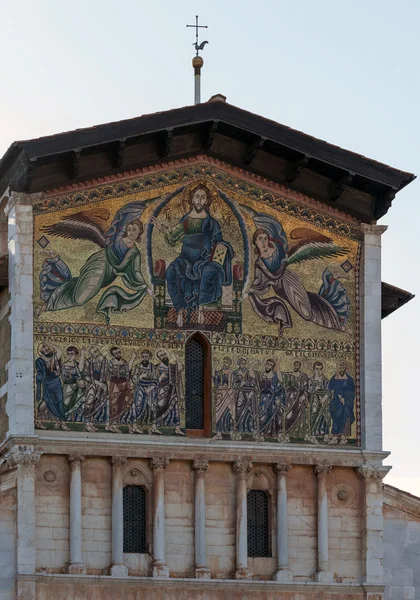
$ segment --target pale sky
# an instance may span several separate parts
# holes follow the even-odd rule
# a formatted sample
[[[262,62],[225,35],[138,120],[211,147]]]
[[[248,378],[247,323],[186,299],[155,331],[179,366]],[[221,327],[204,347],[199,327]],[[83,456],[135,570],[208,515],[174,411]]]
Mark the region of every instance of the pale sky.
[[[193,98],[192,47],[195,32],[184,27],[199,13],[201,23],[210,26],[202,38],[210,41],[204,51],[202,100],[218,92],[225,94],[228,102],[387,164],[420,175],[420,79],[420,3],[416,0],[251,0],[173,1],[153,0],[73,0],[70,4],[61,0],[0,0],[0,68],[2,87],[0,97],[0,156],[14,140],[36,137],[192,104]],[[383,371],[384,449],[393,452],[386,462],[394,467],[385,481],[420,496],[420,467],[417,463],[420,413],[415,382],[418,365],[420,333],[419,304],[420,294],[419,253],[417,230],[419,184],[417,180],[397,196],[389,213],[379,222],[390,227],[383,237],[383,280],[419,296],[383,322]]]

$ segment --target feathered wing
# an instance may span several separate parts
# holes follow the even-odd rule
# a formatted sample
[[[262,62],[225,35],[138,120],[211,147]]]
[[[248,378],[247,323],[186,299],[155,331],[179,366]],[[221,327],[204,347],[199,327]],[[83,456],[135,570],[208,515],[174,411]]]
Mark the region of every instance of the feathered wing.
[[[288,257],[287,264],[289,265],[309,260],[320,259],[345,255],[348,253],[348,249],[330,242],[323,243],[321,242],[310,242],[296,249],[292,255]]]
[[[102,248],[105,247],[105,237],[104,226],[109,216],[109,211],[105,209],[95,209],[91,211],[84,211],[68,216],[62,217],[60,221],[54,224],[46,225],[41,228],[42,232],[46,233],[53,236],[71,239],[89,240]]]

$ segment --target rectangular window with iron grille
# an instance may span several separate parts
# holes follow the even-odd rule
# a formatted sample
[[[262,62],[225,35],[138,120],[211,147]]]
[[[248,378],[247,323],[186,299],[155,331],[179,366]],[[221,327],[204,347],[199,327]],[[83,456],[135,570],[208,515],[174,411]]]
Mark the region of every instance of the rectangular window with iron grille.
[[[142,486],[128,485],[123,488],[123,528],[124,532],[123,553],[144,553],[148,551],[147,544],[146,498],[146,489]]]
[[[205,354],[203,346],[198,339],[192,338],[187,342],[186,349],[186,428],[192,430],[200,430],[204,429],[204,388]]]
[[[261,490],[249,490],[247,497],[248,555],[250,557],[271,557],[269,539],[269,499],[267,494]]]

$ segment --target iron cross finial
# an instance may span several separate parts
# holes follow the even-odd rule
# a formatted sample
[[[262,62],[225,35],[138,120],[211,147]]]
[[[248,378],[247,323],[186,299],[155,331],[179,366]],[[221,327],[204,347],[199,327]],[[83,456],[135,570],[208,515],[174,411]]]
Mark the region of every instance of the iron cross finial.
[[[199,44],[199,31],[197,31],[201,28],[208,28],[208,26],[201,26],[198,23],[199,18],[197,14],[196,17],[196,24],[194,25],[188,25],[187,23],[186,27],[192,27],[196,29],[196,42],[192,44],[195,48],[197,57],[199,55],[199,51],[204,49],[205,44],[209,43],[207,40],[202,42],[203,43]]]

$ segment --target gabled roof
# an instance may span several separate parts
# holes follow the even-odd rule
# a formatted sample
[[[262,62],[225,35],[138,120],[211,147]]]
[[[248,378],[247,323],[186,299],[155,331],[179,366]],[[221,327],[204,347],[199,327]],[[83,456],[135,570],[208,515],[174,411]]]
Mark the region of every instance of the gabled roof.
[[[127,170],[204,153],[297,190],[334,207],[365,222],[375,221],[386,213],[396,193],[416,178],[413,174],[399,170],[352,152],[343,149],[273,121],[226,103],[220,96],[209,102],[31,140],[14,142],[0,162],[0,194],[8,187],[13,190],[33,192],[46,190]]]

